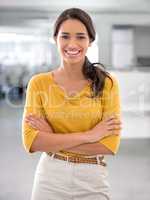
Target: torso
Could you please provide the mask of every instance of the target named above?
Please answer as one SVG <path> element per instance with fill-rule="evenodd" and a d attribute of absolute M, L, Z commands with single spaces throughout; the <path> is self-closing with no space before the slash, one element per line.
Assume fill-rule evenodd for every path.
<path fill-rule="evenodd" d="M 84 87 L 85 87 L 92 82 L 89 80 L 85 80 L 87 79 L 83 80 L 74 82 L 70 80 L 69 81 L 68 83 L 65 79 L 66 78 L 62 78 L 59 73 L 55 70 L 51 71 L 51 72 L 53 76 L 53 80 L 54 78 L 55 84 L 56 82 L 58 86 L 62 87 L 68 96 L 72 96 L 78 93 L 84 89 Z"/>

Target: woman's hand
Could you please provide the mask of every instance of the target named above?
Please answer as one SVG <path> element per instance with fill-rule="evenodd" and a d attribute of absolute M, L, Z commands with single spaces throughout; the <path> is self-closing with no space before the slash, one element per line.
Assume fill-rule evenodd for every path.
<path fill-rule="evenodd" d="M 31 126 L 31 127 L 36 129 L 40 131 L 53 133 L 52 127 L 50 125 L 47 121 L 46 118 L 42 117 L 39 117 L 32 114 L 29 114 L 29 115 L 25 117 L 25 122 Z"/>
<path fill-rule="evenodd" d="M 107 118 L 99 123 L 91 130 L 87 133 L 88 138 L 88 142 L 92 143 L 95 142 L 96 142 L 103 138 L 107 136 L 114 135 L 120 135 L 120 132 L 122 128 L 121 126 L 121 122 L 119 118 L 117 116 L 113 115 L 108 117 Z"/>

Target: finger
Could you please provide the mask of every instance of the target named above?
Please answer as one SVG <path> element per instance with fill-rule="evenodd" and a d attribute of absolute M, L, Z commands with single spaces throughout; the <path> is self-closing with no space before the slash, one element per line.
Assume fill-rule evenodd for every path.
<path fill-rule="evenodd" d="M 111 115 L 113 116 L 108 117 L 108 120 L 117 119 L 119 120 L 120 118 L 115 115 Z"/>
<path fill-rule="evenodd" d="M 32 113 L 30 113 L 25 117 L 34 117 L 36 116 Z"/>
<path fill-rule="evenodd" d="M 34 122 L 34 121 L 27 119 L 25 119 L 25 122 L 29 124 L 33 124 Z"/>
<path fill-rule="evenodd" d="M 30 125 L 32 128 L 39 129 L 40 131 L 40 126 L 39 125 L 34 123 L 34 122 L 29 121 L 27 122 L 29 126 Z"/>
<path fill-rule="evenodd" d="M 33 120 L 33 117 L 29 116 L 27 116 L 26 115 L 25 120 Z"/>
<path fill-rule="evenodd" d="M 112 130 L 121 129 L 122 127 L 119 123 L 118 125 L 116 124 L 111 124 L 113 125 L 109 125 L 107 128 L 107 130 Z"/>
<path fill-rule="evenodd" d="M 109 121 L 114 119 L 118 119 L 118 117 L 114 114 L 113 114 L 109 116 L 105 119 L 105 121 Z"/>
<path fill-rule="evenodd" d="M 30 117 L 38 119 L 43 118 L 44 120 L 44 117 L 42 116 L 38 116 L 32 113 L 30 113 L 25 117 L 29 117 L 30 119 Z"/>
<path fill-rule="evenodd" d="M 27 115 L 26 118 L 31 119 L 38 119 L 38 117 L 30 114 L 31 115 Z"/>
<path fill-rule="evenodd" d="M 32 120 L 36 121 L 35 120 L 39 123 L 41 123 L 41 125 L 43 125 L 48 122 L 46 121 L 45 117 L 41 116 L 41 117 L 36 116 L 32 114 L 28 114 L 30 115 L 26 116 L 26 119 L 34 121 Z"/>
<path fill-rule="evenodd" d="M 119 125 L 121 125 L 123 123 L 119 120 L 116 119 L 112 120 L 111 120 L 107 122 L 106 121 L 107 125 L 114 125 L 112 124 L 116 125 L 114 124 Z"/>
<path fill-rule="evenodd" d="M 24 119 L 30 121 L 37 123 L 41 123 L 39 118 L 37 117 L 29 116 Z"/>
<path fill-rule="evenodd" d="M 39 126 L 39 124 L 40 124 L 38 120 L 32 119 L 25 119 L 25 120 L 27 123 L 36 124 Z"/>
<path fill-rule="evenodd" d="M 113 117 L 115 118 L 112 118 L 106 121 L 107 125 L 112 124 L 122 124 L 121 120 L 117 118 Z"/>
<path fill-rule="evenodd" d="M 25 122 L 30 123 L 31 120 L 29 118 L 25 118 Z"/>
<path fill-rule="evenodd" d="M 110 135 L 117 135 L 117 136 L 121 135 L 121 131 L 119 130 L 114 130 L 116 131 L 112 130 L 107 133 Z"/>
<path fill-rule="evenodd" d="M 118 135 L 116 136 L 120 135 L 120 130 L 115 130 L 117 131 L 112 130 L 111 131 L 107 131 L 107 134 L 106 132 L 105 137 L 113 135 Z"/>
<path fill-rule="evenodd" d="M 110 130 L 112 129 L 108 130 L 109 135 L 110 134 L 114 134 L 119 135 L 121 133 L 121 129 L 120 128 L 118 129 L 114 129 Z"/>
<path fill-rule="evenodd" d="M 44 124 L 47 123 L 46 119 L 43 117 L 39 117 L 35 116 L 37 117 L 31 117 L 30 119 L 38 121 L 40 123 L 41 123 L 42 126 Z"/>
<path fill-rule="evenodd" d="M 37 123 L 38 125 L 39 121 L 39 120 L 32 118 L 26 118 L 25 121 L 30 122 Z"/>
<path fill-rule="evenodd" d="M 33 125 L 33 122 L 29 121 L 30 120 L 25 120 L 25 122 L 29 125 Z"/>
<path fill-rule="evenodd" d="M 121 127 L 123 125 L 120 123 L 110 123 L 112 124 L 107 124 L 108 126 L 106 127 L 111 128 Z"/>
<path fill-rule="evenodd" d="M 44 118 L 39 118 L 39 121 L 43 124 L 45 124 L 46 123 L 47 125 L 47 120 Z"/>
<path fill-rule="evenodd" d="M 31 121 L 31 125 L 35 125 L 33 126 L 39 129 L 41 129 L 41 127 L 45 127 L 49 126 L 49 124 L 45 118 L 32 116 L 30 115 L 31 116 L 27 116 L 25 119 L 26 122 L 30 123 Z"/>
<path fill-rule="evenodd" d="M 38 130 L 40 128 L 38 127 L 34 124 L 30 124 L 31 127 Z"/>
<path fill-rule="evenodd" d="M 35 125 L 33 126 L 40 130 L 42 129 L 43 126 L 43 129 L 48 126 L 49 126 L 47 122 L 44 120 L 40 118 L 37 119 L 33 118 L 29 118 L 31 119 L 27 120 L 31 122 L 31 125 Z"/>
<path fill-rule="evenodd" d="M 41 126 L 49 126 L 49 124 L 45 118 L 39 118 L 38 121 L 39 122 Z"/>
<path fill-rule="evenodd" d="M 113 116 L 109 116 L 111 117 L 106 117 L 108 118 L 104 119 L 104 122 L 107 122 L 113 119 L 115 119 L 115 117 Z"/>

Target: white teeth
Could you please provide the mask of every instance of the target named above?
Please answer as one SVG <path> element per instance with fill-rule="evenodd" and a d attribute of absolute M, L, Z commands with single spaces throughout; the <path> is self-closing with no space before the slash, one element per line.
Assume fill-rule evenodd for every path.
<path fill-rule="evenodd" d="M 72 55 L 76 55 L 80 53 L 80 50 L 76 51 L 66 51 L 68 50 L 64 51 L 68 54 Z"/>

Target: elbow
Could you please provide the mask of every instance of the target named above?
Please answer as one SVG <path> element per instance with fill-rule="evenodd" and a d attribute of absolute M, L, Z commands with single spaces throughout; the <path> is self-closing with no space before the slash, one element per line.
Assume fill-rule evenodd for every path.
<path fill-rule="evenodd" d="M 108 155 L 113 155 L 114 156 L 118 153 L 119 145 L 115 145 L 117 146 L 113 146 L 113 148 L 111 147 L 110 149 L 110 146 L 105 146 L 106 152 Z"/>
<path fill-rule="evenodd" d="M 34 144 L 36 140 L 37 136 L 37 131 L 23 130 L 22 135 L 22 139 L 24 148 L 27 153 L 33 153 L 37 151 L 35 146 Z"/>
<path fill-rule="evenodd" d="M 117 149 L 111 150 L 111 155 L 115 156 L 118 152 L 119 147 L 115 148 Z"/>
<path fill-rule="evenodd" d="M 115 151 L 114 153 L 113 151 L 108 149 L 107 151 L 107 155 L 115 155 Z"/>
<path fill-rule="evenodd" d="M 26 143 L 26 149 L 27 149 L 29 153 L 40 152 L 56 152 L 60 151 L 60 145 L 55 145 L 51 144 L 51 135 L 45 132 L 43 132 L 37 131 L 37 133 L 30 143 L 28 143 L 30 142 Z"/>
<path fill-rule="evenodd" d="M 47 133 L 48 132 L 43 132 L 36 130 L 25 129 L 27 130 L 23 131 L 23 141 L 25 149 L 28 153 L 41 152 L 58 152 L 63 149 L 59 146 L 61 145 L 57 145 L 52 142 L 53 140 L 53 138 L 51 138 L 51 134 Z"/>
<path fill-rule="evenodd" d="M 34 145 L 34 142 L 30 145 L 26 142 L 24 140 L 23 144 L 24 148 L 27 153 L 33 153 L 37 151 Z"/>
<path fill-rule="evenodd" d="M 29 149 L 29 153 L 34 153 L 38 151 L 34 144 L 34 141 L 33 143 Z"/>
<path fill-rule="evenodd" d="M 109 155 L 113 155 L 113 156 L 117 153 L 111 150 L 108 150 L 107 154 Z"/>
<path fill-rule="evenodd" d="M 49 145 L 48 146 L 40 143 L 38 140 L 39 139 L 36 139 L 31 146 L 29 150 L 30 153 L 39 152 L 49 152 L 56 153 L 60 151 L 61 149 L 58 147 L 53 146 Z"/>
<path fill-rule="evenodd" d="M 116 154 L 116 152 L 111 151 L 110 155 L 115 156 Z"/>
<path fill-rule="evenodd" d="M 40 143 L 40 138 L 37 136 L 32 142 L 29 147 L 28 145 L 27 148 L 29 153 L 34 153 L 39 151 L 43 151 L 42 145 Z"/>

